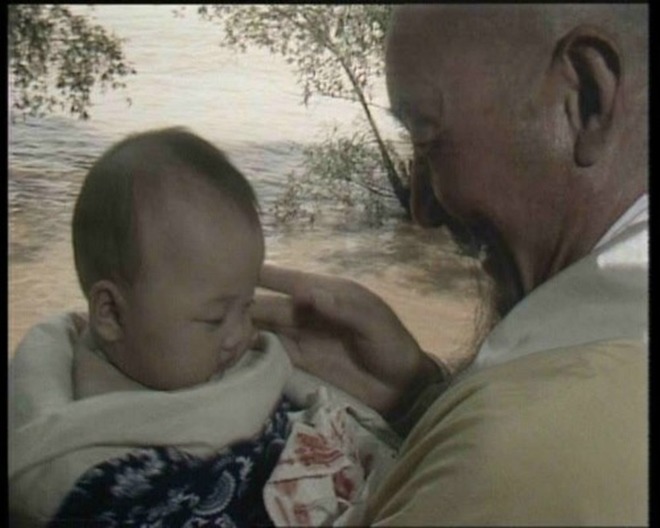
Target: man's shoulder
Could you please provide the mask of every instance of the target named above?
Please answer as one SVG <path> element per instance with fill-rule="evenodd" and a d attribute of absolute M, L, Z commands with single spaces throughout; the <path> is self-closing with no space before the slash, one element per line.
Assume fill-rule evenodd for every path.
<path fill-rule="evenodd" d="M 636 368 L 638 374 L 643 375 L 648 366 L 648 344 L 642 339 L 605 339 L 585 343 L 542 350 L 478 371 L 466 377 L 456 385 L 485 384 L 490 387 L 495 384 L 523 383 L 536 386 L 536 382 L 542 380 L 547 384 L 570 384 L 576 378 L 592 378 L 596 381 L 603 381 L 605 375 L 612 376 L 619 375 L 631 368 Z"/>
<path fill-rule="evenodd" d="M 538 352 L 477 372 L 457 382 L 430 408 L 426 421 L 437 422 L 452 414 L 470 412 L 473 417 L 479 417 L 491 434 L 499 431 L 505 423 L 544 424 L 575 423 L 578 414 L 585 414 L 584 420 L 611 418 L 615 400 L 639 404 L 626 415 L 645 417 L 648 394 L 648 346 L 641 340 L 605 340 Z M 507 445 L 514 439 L 509 430 L 505 436 Z M 558 434 L 557 430 L 547 429 L 548 434 Z M 525 435 L 520 435 L 520 440 L 525 440 Z"/>
<path fill-rule="evenodd" d="M 458 382 L 437 400 L 407 438 L 398 470 L 392 477 L 394 496 L 382 511 L 401 524 L 442 520 L 450 524 L 529 523 L 531 518 L 542 524 L 589 523 L 602 524 L 639 522 L 647 510 L 648 423 L 647 353 L 643 343 L 632 341 L 607 341 L 542 352 L 481 371 Z"/>

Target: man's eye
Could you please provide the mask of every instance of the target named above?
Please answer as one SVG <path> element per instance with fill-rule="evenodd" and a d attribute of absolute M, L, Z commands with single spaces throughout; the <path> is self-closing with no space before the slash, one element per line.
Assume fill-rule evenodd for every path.
<path fill-rule="evenodd" d="M 215 319 L 211 319 L 205 320 L 203 322 L 209 325 L 213 326 L 217 326 L 221 325 L 224 321 L 224 318 L 219 318 Z"/>

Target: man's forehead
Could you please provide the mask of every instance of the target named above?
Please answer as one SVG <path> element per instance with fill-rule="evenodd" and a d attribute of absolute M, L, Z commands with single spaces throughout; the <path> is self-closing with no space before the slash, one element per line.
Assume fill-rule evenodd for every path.
<path fill-rule="evenodd" d="M 395 12 L 387 42 L 386 55 L 386 78 L 390 100 L 390 108 L 393 115 L 405 123 L 406 118 L 418 119 L 422 116 L 415 115 L 420 108 L 436 106 L 442 91 L 440 84 L 442 79 L 437 73 L 450 50 L 437 44 L 439 27 L 428 23 L 424 16 L 430 6 L 415 6 L 404 9 L 399 7 Z"/>
<path fill-rule="evenodd" d="M 451 22 L 448 18 L 452 11 L 447 11 L 447 7 L 425 5 L 421 6 L 409 6 L 397 8 L 394 13 L 386 45 L 386 53 L 387 73 L 405 81 L 416 80 L 420 84 L 431 84 L 436 76 L 435 71 L 452 58 L 461 55 L 467 46 L 463 42 L 467 35 L 453 31 Z"/>
<path fill-rule="evenodd" d="M 533 6 L 467 5 L 413 5 L 399 7 L 395 9 L 387 41 L 386 56 L 386 75 L 392 113 L 398 117 L 411 116 L 411 109 L 438 109 L 439 99 L 448 92 L 458 90 L 465 78 L 501 75 L 503 70 L 511 65 L 511 52 L 522 44 L 520 27 L 527 25 L 524 21 L 532 19 Z"/>
<path fill-rule="evenodd" d="M 467 24 L 474 13 L 475 8 L 469 9 L 457 6 L 437 5 L 431 4 L 427 5 L 417 5 L 399 6 L 393 12 L 390 28 L 391 33 L 399 37 L 410 38 L 417 41 L 427 41 L 448 33 L 456 23 Z"/>
<path fill-rule="evenodd" d="M 447 29 L 455 29 L 459 32 L 463 32 L 472 24 L 479 25 L 485 27 L 489 25 L 505 25 L 513 22 L 515 18 L 523 19 L 549 11 L 538 5 L 505 4 L 416 4 L 397 6 L 393 11 L 391 27 L 401 25 L 423 27 L 427 25 L 431 26 L 446 23 Z"/>
<path fill-rule="evenodd" d="M 435 54 L 446 55 L 469 48 L 474 49 L 490 50 L 494 45 L 512 44 L 524 35 L 528 37 L 530 33 L 538 33 L 544 26 L 543 22 L 551 12 L 550 8 L 531 5 L 504 5 L 500 4 L 486 5 L 469 4 L 459 5 L 428 4 L 400 6 L 394 10 L 390 28 L 388 44 L 395 42 L 395 47 L 423 49 L 427 52 L 431 51 Z"/>

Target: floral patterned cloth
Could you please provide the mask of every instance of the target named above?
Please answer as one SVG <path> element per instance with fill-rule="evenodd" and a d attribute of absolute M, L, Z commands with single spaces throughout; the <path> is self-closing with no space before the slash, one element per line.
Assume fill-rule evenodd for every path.
<path fill-rule="evenodd" d="M 339 403 L 332 398 L 325 387 L 320 387 L 308 400 L 308 406 L 303 410 L 288 415 L 291 422 L 290 432 L 278 461 L 265 485 L 263 494 L 266 508 L 276 526 L 347 526 L 362 525 L 362 518 L 370 492 L 395 463 L 398 440 L 374 434 L 360 420 L 358 412 L 349 405 Z"/>
<path fill-rule="evenodd" d="M 128 526 L 151 527 L 198 527 L 273 526 L 263 503 L 262 490 L 278 460 L 286 439 L 289 427 L 287 412 L 297 410 L 288 399 L 282 398 L 259 438 L 235 444 L 211 458 L 200 458 L 171 447 L 151 447 L 133 451 L 125 456 L 104 462 L 87 471 L 79 480 L 63 502 L 49 527 L 69 526 L 120 527 Z"/>

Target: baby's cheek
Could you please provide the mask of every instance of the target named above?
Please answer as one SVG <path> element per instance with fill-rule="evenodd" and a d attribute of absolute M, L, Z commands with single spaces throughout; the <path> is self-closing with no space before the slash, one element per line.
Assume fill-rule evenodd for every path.
<path fill-rule="evenodd" d="M 170 359 L 166 361 L 167 365 L 162 365 L 163 370 L 167 370 L 168 377 L 182 387 L 187 388 L 205 382 L 214 371 L 217 364 L 217 345 L 214 349 L 211 339 L 206 336 L 182 331 L 177 340 L 173 335 L 169 344 L 170 350 Z"/>

